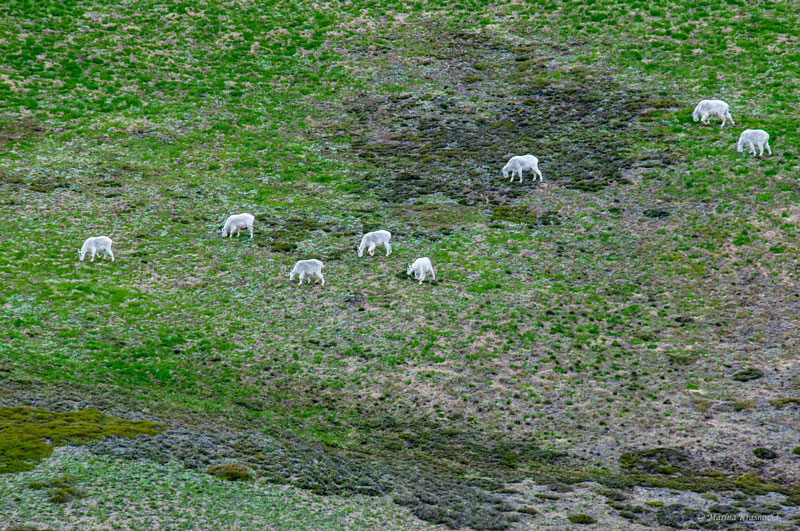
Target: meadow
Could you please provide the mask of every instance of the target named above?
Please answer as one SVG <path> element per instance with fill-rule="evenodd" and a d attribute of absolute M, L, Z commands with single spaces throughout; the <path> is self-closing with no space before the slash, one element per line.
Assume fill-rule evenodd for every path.
<path fill-rule="evenodd" d="M 543 528 L 596 522 L 597 528 L 732 526 L 702 518 L 709 513 L 778 515 L 769 526 L 797 526 L 800 502 L 798 226 L 798 95 L 800 88 L 798 2 L 552 1 L 539 3 L 358 1 L 206 1 L 7 0 L 0 8 L 0 404 L 0 470 L 5 494 L 0 497 L 0 523 L 71 529 L 84 525 L 135 528 L 121 499 L 153 507 L 152 526 L 255 528 L 368 528 L 381 519 L 398 527 Z M 511 155 L 531 152 L 539 158 L 545 183 L 507 183 L 499 170 Z M 691 109 L 704 97 L 728 101 L 736 127 L 693 123 Z M 774 155 L 757 158 L 735 151 L 738 133 L 748 127 L 768 130 Z M 67 473 L 82 490 L 67 509 L 27 483 L 54 481 Z M 325 287 L 290 284 L 287 277 L 296 259 L 325 261 Z M 76 253 L 87 236 L 111 236 L 117 261 L 80 262 Z M 378 228 L 392 231 L 393 255 L 356 256 L 361 234 Z M 239 211 L 255 214 L 255 238 L 221 238 L 224 218 Z M 67 434 L 43 412 L 102 412 Z M 406 265 L 429 255 L 438 279 L 420 286 L 406 277 Z M 228 483 L 208 472 L 228 462 L 248 472 Z M 213 506 L 233 497 L 244 502 L 235 514 L 220 514 Z M 172 492 L 181 492 L 186 513 L 167 510 Z M 139 433 L 120 432 L 126 421 L 148 421 Z"/>

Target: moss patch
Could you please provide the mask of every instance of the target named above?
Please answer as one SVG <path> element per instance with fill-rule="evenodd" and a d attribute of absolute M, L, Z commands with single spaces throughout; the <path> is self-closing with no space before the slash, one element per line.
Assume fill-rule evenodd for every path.
<path fill-rule="evenodd" d="M 731 376 L 733 379 L 740 382 L 745 382 L 761 378 L 765 374 L 761 370 L 754 368 L 750 367 L 737 372 Z"/>
<path fill-rule="evenodd" d="M 568 516 L 569 521 L 574 524 L 581 524 L 583 525 L 592 524 L 596 522 L 594 518 L 588 515 L 584 514 L 574 514 Z"/>
<path fill-rule="evenodd" d="M 107 416 L 94 409 L 71 412 L 59 412 L 23 407 L 2 407 L 0 411 L 0 473 L 11 473 L 34 469 L 40 460 L 50 455 L 54 447 L 69 444 L 80 445 L 95 439 L 108 436 L 131 437 L 141 434 L 153 435 L 163 429 L 160 424 L 142 420 L 133 421 Z"/>
<path fill-rule="evenodd" d="M 754 455 L 760 459 L 770 460 L 777 458 L 777 454 L 773 451 L 767 448 L 760 447 L 762 448 L 757 448 L 753 450 Z"/>
<path fill-rule="evenodd" d="M 749 409 L 755 408 L 755 402 L 748 400 L 743 400 L 741 401 L 734 401 L 731 405 L 734 411 L 743 411 Z"/>
<path fill-rule="evenodd" d="M 800 405 L 800 398 L 790 397 L 785 398 L 773 399 L 769 401 L 771 405 L 777 408 L 782 408 L 787 405 L 792 404 Z"/>
<path fill-rule="evenodd" d="M 664 218 L 669 216 L 669 212 L 667 210 L 656 208 L 650 208 L 652 209 L 647 209 L 642 212 L 646 217 L 653 218 Z"/>
<path fill-rule="evenodd" d="M 600 489 L 597 493 L 609 499 L 610 500 L 619 502 L 625 500 L 629 497 L 621 491 L 616 489 Z"/>
<path fill-rule="evenodd" d="M 250 468 L 241 463 L 228 463 L 226 464 L 212 466 L 207 469 L 207 472 L 212 475 L 231 481 L 248 481 L 254 479 L 254 475 Z"/>
<path fill-rule="evenodd" d="M 640 450 L 623 453 L 620 457 L 620 465 L 624 468 L 648 473 L 665 474 L 672 474 L 684 469 L 688 463 L 688 458 L 685 453 L 680 450 L 671 448 L 652 448 L 654 449 Z"/>
<path fill-rule="evenodd" d="M 84 497 L 86 493 L 76 485 L 77 479 L 73 476 L 57 477 L 47 481 L 36 481 L 29 483 L 28 488 L 35 490 L 49 489 L 48 494 L 48 498 L 51 502 L 58 503 L 66 503 L 75 499 Z"/>

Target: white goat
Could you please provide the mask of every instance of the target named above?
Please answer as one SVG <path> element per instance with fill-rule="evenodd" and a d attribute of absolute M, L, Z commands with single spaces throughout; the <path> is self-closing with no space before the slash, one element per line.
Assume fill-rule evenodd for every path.
<path fill-rule="evenodd" d="M 730 121 L 731 126 L 736 125 L 729 112 L 729 105 L 725 102 L 721 100 L 702 100 L 696 106 L 692 114 L 693 119 L 696 123 L 699 119 L 704 124 L 709 125 L 709 120 L 711 116 L 719 116 L 722 120 L 721 128 L 725 126 L 726 121 Z"/>
<path fill-rule="evenodd" d="M 741 153 L 744 151 L 744 145 L 747 144 L 751 153 L 756 156 L 755 146 L 759 148 L 759 156 L 763 156 L 764 148 L 766 148 L 770 156 L 772 153 L 769 144 L 769 135 L 766 131 L 759 129 L 747 129 L 742 132 L 737 143 L 737 151 Z"/>
<path fill-rule="evenodd" d="M 407 269 L 407 275 L 413 275 L 414 279 L 418 279 L 420 284 L 425 280 L 427 274 L 430 273 L 433 280 L 436 280 L 436 276 L 430 260 L 428 257 L 422 257 L 415 260 L 413 264 L 409 265 Z"/>
<path fill-rule="evenodd" d="M 522 172 L 529 169 L 534 175 L 534 182 L 537 175 L 540 181 L 544 180 L 538 166 L 538 158 L 529 154 L 521 156 L 513 156 L 502 169 L 502 172 L 505 179 L 510 172 L 511 176 L 510 182 L 513 182 L 515 174 L 519 176 L 519 182 L 522 182 Z"/>
<path fill-rule="evenodd" d="M 290 273 L 290 281 L 293 281 L 295 275 L 299 275 L 299 281 L 298 285 L 302 285 L 304 278 L 308 276 L 308 282 L 311 283 L 311 276 L 314 275 L 321 281 L 321 285 L 324 286 L 325 281 L 322 272 L 324 265 L 320 260 L 314 259 L 310 259 L 308 260 L 303 260 L 297 261 Z"/>
<path fill-rule="evenodd" d="M 380 245 L 384 246 L 386 250 L 386 256 L 390 255 L 392 251 L 389 241 L 391 238 L 391 232 L 384 230 L 380 230 L 367 233 L 363 236 L 358 248 L 358 255 L 359 257 L 363 256 L 364 249 L 368 250 L 370 256 L 374 256 L 375 248 Z"/>
<path fill-rule="evenodd" d="M 116 261 L 114 255 L 111 249 L 112 243 L 113 243 L 111 239 L 105 236 L 100 236 L 98 237 L 91 237 L 86 240 L 81 248 L 78 252 L 81 261 L 83 261 L 87 252 L 91 251 L 91 262 L 93 262 L 96 254 L 102 251 L 105 256 L 111 256 L 112 261 Z"/>
<path fill-rule="evenodd" d="M 228 217 L 222 230 L 222 237 L 232 237 L 234 232 L 238 238 L 240 230 L 249 229 L 250 237 L 253 238 L 253 232 L 254 216 L 248 213 L 244 213 L 236 215 L 232 215 Z"/>

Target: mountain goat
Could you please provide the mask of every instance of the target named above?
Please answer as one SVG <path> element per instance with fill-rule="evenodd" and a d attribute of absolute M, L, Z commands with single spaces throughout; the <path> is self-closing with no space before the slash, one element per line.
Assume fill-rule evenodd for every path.
<path fill-rule="evenodd" d="M 513 182 L 515 174 L 519 176 L 519 182 L 522 182 L 522 172 L 529 169 L 534 175 L 534 181 L 537 175 L 540 181 L 544 180 L 538 166 L 538 158 L 529 154 L 521 156 L 513 156 L 502 169 L 503 176 L 507 179 L 509 172 L 511 176 L 510 182 Z"/>
<path fill-rule="evenodd" d="M 113 262 L 115 258 L 111 248 L 113 242 L 111 239 L 105 236 L 100 236 L 98 237 L 91 237 L 86 240 L 81 248 L 78 252 L 80 261 L 83 261 L 87 252 L 91 251 L 91 262 L 93 262 L 96 254 L 102 251 L 105 256 L 110 256 Z"/>
<path fill-rule="evenodd" d="M 429 273 L 434 281 L 436 280 L 436 276 L 430 260 L 428 257 L 422 257 L 415 260 L 413 264 L 407 266 L 407 275 L 413 275 L 414 279 L 418 279 L 420 284 L 425 280 L 427 274 Z"/>
<path fill-rule="evenodd" d="M 696 123 L 699 119 L 704 124 L 709 125 L 709 118 L 712 116 L 719 116 L 722 120 L 721 128 L 725 126 L 726 121 L 730 121 L 731 126 L 736 125 L 729 112 L 729 105 L 725 102 L 721 100 L 702 100 L 696 106 L 692 114 L 693 119 Z"/>
<path fill-rule="evenodd" d="M 749 147 L 750 152 L 754 155 L 756 155 L 755 146 L 759 148 L 759 156 L 763 156 L 764 148 L 766 148 L 770 156 L 772 153 L 769 144 L 769 135 L 766 131 L 759 129 L 747 129 L 742 132 L 737 143 L 737 152 L 743 153 L 745 144 Z"/>
<path fill-rule="evenodd" d="M 324 286 L 325 282 L 322 272 L 324 265 L 320 260 L 314 259 L 310 259 L 308 260 L 303 260 L 297 261 L 290 273 L 290 281 L 293 281 L 295 275 L 299 275 L 299 281 L 298 285 L 302 285 L 304 278 L 308 276 L 308 282 L 311 283 L 311 275 L 316 276 L 321 282 L 321 286 Z"/>
<path fill-rule="evenodd" d="M 228 217 L 222 230 L 222 237 L 231 237 L 235 231 L 237 238 L 239 235 L 240 230 L 249 229 L 250 237 L 253 238 L 253 232 L 254 216 L 248 213 L 244 213 L 236 215 L 232 215 Z"/>
<path fill-rule="evenodd" d="M 363 256 L 364 249 L 368 250 L 370 256 L 374 256 L 374 251 L 377 246 L 382 245 L 386 248 L 386 256 L 391 255 L 392 249 L 389 241 L 391 238 L 391 232 L 384 230 L 380 230 L 367 233 L 363 236 L 358 248 L 358 255 L 359 257 Z"/>

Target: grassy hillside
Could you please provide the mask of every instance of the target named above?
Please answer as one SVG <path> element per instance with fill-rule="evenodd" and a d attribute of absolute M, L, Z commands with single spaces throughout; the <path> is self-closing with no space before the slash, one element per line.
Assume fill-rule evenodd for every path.
<path fill-rule="evenodd" d="M 65 410 L 92 408 L 123 418 L 156 420 L 169 426 L 162 435 L 90 443 L 92 452 L 181 464 L 196 471 L 231 460 L 247 463 L 264 482 L 290 484 L 320 494 L 389 496 L 427 522 L 482 528 L 565 523 L 571 507 L 522 510 L 540 499 L 521 486 L 527 478 L 560 493 L 591 480 L 606 489 L 640 486 L 714 492 L 752 513 L 770 505 L 788 523 L 798 512 L 800 374 L 798 370 L 798 102 L 797 2 L 548 2 L 538 5 L 479 2 L 143 2 L 11 0 L 0 5 L 0 316 L 0 405 Z M 687 525 L 701 516 L 652 506 L 633 512 L 601 497 L 585 510 L 606 525 Z M 545 183 L 506 183 L 499 170 L 511 154 L 538 155 Z M 691 109 L 702 98 L 722 98 L 731 105 L 734 129 L 693 123 Z M 757 158 L 735 152 L 737 135 L 748 126 L 770 132 L 773 156 Z M 87 236 L 113 237 L 117 261 L 78 262 L 76 251 Z M 293 262 L 315 257 L 325 261 L 325 287 L 289 284 Z M 392 231 L 394 254 L 357 258 L 360 234 L 378 228 Z M 219 232 L 227 215 L 248 211 L 256 216 L 256 238 L 222 239 Z M 419 286 L 405 277 L 406 264 L 429 255 L 439 280 Z"/>

